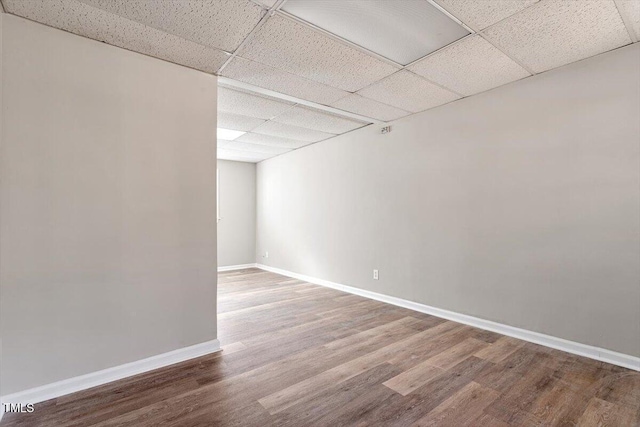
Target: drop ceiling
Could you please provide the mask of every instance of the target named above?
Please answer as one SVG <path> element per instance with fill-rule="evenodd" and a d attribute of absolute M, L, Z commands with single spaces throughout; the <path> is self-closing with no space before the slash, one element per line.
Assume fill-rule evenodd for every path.
<path fill-rule="evenodd" d="M 99 41 L 220 76 L 218 127 L 243 132 L 235 140 L 218 140 L 218 158 L 250 162 L 257 162 L 375 123 L 388 122 L 638 41 L 640 34 L 640 0 L 222 0 L 0 0 L 6 12 Z"/>

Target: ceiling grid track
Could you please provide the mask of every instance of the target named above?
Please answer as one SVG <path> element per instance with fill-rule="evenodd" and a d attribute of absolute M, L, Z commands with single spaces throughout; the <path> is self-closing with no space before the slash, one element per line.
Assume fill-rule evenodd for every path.
<path fill-rule="evenodd" d="M 634 44 L 639 41 L 634 29 L 631 20 L 627 16 L 622 5 L 621 0 L 613 0 L 624 24 L 631 39 Z"/>
<path fill-rule="evenodd" d="M 484 33 L 487 29 L 507 19 L 511 18 L 516 14 L 506 17 L 494 23 L 488 27 L 480 31 L 475 28 L 470 24 L 466 24 L 464 27 L 470 29 L 472 35 L 477 34 L 490 44 L 501 52 L 506 56 L 524 69 L 532 75 L 538 74 L 525 64 L 524 64 L 518 59 L 514 57 L 493 41 Z M 451 12 L 447 11 L 447 14 L 456 18 L 457 21 L 462 22 Z M 520 13 L 536 4 L 535 3 L 523 9 L 516 13 Z M 442 10 L 447 10 L 442 6 L 440 6 Z M 426 58 L 420 58 L 417 62 L 418 62 Z M 433 2 L 433 0 L 429 0 L 427 1 Z"/>
<path fill-rule="evenodd" d="M 407 65 L 403 67 L 392 74 L 385 77 L 377 81 L 371 83 L 359 89 L 358 91 L 354 92 L 356 95 L 360 91 L 364 90 L 385 80 L 403 71 L 408 72 L 417 77 L 433 85 L 450 92 L 462 98 L 466 96 L 444 86 L 416 73 L 406 67 L 419 61 L 419 60 Z M 376 102 L 381 102 L 380 100 Z M 399 108 L 398 106 L 394 108 Z M 410 114 L 415 114 L 414 112 Z"/>
<path fill-rule="evenodd" d="M 539 74 L 525 64 L 521 62 L 521 61 L 510 54 L 503 48 L 498 45 L 500 44 L 495 43 L 490 37 L 485 34 L 483 29 L 483 31 L 478 33 L 478 35 L 514 62 L 520 66 L 533 76 L 534 75 Z"/>
<path fill-rule="evenodd" d="M 255 86 L 250 84 L 227 78 L 219 75 L 218 79 L 219 83 L 231 88 L 235 88 L 254 92 L 258 94 L 280 99 L 286 101 L 313 108 L 326 112 L 342 116 L 356 120 L 371 123 L 383 123 L 382 121 L 342 110 L 333 107 L 320 104 L 310 101 Z"/>
<path fill-rule="evenodd" d="M 460 25 L 472 34 L 476 33 L 476 31 L 461 20 L 449 11 L 434 0 L 425 0 L 441 12 Z M 417 60 L 422 59 L 421 57 Z"/>
<path fill-rule="evenodd" d="M 251 39 L 267 21 L 270 17 L 274 15 L 277 10 L 287 1 L 285 0 L 277 0 L 273 7 L 265 10 L 265 14 L 263 16 L 260 20 L 251 31 L 234 51 L 226 61 L 222 65 L 217 71 L 216 74 L 219 75 L 230 62 L 236 57 L 238 53 Z"/>
<path fill-rule="evenodd" d="M 438 53 L 442 50 L 448 48 L 449 48 L 457 44 L 462 42 L 468 38 L 471 37 L 477 33 L 473 30 L 469 30 L 470 32 L 471 33 L 453 42 L 442 48 L 432 52 L 407 64 L 403 67 L 407 69 L 420 62 Z"/>

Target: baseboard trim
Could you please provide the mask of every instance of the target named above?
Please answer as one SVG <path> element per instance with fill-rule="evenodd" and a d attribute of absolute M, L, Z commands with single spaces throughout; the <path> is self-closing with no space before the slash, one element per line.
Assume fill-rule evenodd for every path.
<path fill-rule="evenodd" d="M 236 265 L 228 266 L 218 267 L 218 272 L 222 272 L 252 268 L 256 268 L 258 264 L 254 263 L 250 263 L 252 264 L 248 264 Z"/>
<path fill-rule="evenodd" d="M 175 350 L 140 360 L 64 380 L 0 397 L 2 403 L 37 403 L 101 385 L 153 370 L 171 365 L 191 359 L 220 351 L 220 342 L 217 339 Z"/>
<path fill-rule="evenodd" d="M 407 300 L 324 280 L 261 264 L 257 264 L 257 268 L 323 286 L 401 307 L 490 331 L 559 350 L 612 364 L 634 370 L 640 371 L 640 357 L 633 356 L 544 334 L 499 323 Z"/>

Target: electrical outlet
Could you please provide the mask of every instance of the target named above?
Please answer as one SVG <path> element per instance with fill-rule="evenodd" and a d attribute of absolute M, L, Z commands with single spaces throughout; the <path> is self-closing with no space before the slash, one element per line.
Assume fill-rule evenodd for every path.
<path fill-rule="evenodd" d="M 267 258 L 269 257 L 269 255 L 268 251 L 266 251 L 264 257 Z"/>
<path fill-rule="evenodd" d="M 373 278 L 374 280 L 378 280 L 379 278 L 378 270 L 376 269 L 374 269 L 373 272 Z"/>

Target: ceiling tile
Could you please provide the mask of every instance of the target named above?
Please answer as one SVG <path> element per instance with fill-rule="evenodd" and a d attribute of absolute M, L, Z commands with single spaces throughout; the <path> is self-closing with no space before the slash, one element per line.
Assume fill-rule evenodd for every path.
<path fill-rule="evenodd" d="M 244 91 L 218 86 L 218 110 L 251 117 L 263 119 L 269 119 L 291 108 L 295 104 L 257 94 Z"/>
<path fill-rule="evenodd" d="M 265 153 L 254 153 L 246 151 L 229 149 L 221 148 L 217 148 L 217 159 L 238 161 L 245 162 L 256 163 L 269 158 L 275 156 L 275 154 Z"/>
<path fill-rule="evenodd" d="M 369 123 L 343 117 L 333 114 L 319 111 L 308 107 L 301 106 L 297 106 L 272 119 L 277 122 L 292 125 L 320 131 L 329 133 L 338 134 L 344 133 L 362 127 Z"/>
<path fill-rule="evenodd" d="M 227 112 L 219 110 L 217 116 L 217 127 L 219 128 L 243 131 L 249 131 L 265 122 L 265 120 Z"/>
<path fill-rule="evenodd" d="M 317 142 L 335 136 L 335 135 L 319 131 L 285 124 L 271 121 L 269 121 L 253 130 L 254 133 L 258 133 L 291 139 L 310 142 Z"/>
<path fill-rule="evenodd" d="M 260 62 L 324 84 L 348 91 L 356 91 L 396 71 L 396 67 L 341 42 L 319 31 L 278 14 L 270 18 L 238 52 L 240 56 Z"/>
<path fill-rule="evenodd" d="M 385 1 L 357 0 L 287 0 L 281 10 L 286 12 L 370 51 L 401 64 L 408 64 L 469 34 L 466 29 L 428 1 L 403 0 Z"/>
<path fill-rule="evenodd" d="M 536 72 L 541 72 L 605 52 L 630 43 L 631 40 L 613 0 L 583 0 L 577 1 L 555 0 L 545 0 L 487 29 L 486 34 L 494 42 L 512 56 Z"/>
<path fill-rule="evenodd" d="M 635 32 L 636 38 L 640 40 L 640 0 L 618 0 L 616 2 L 620 9 L 620 13 L 624 15 L 626 20 L 630 23 L 633 28 Z"/>
<path fill-rule="evenodd" d="M 34 0 L 30 1 L 14 0 L 3 0 L 7 12 L 82 36 L 90 38 L 133 51 L 210 73 L 216 72 L 229 56 L 222 51 L 207 47 L 118 16 L 73 0 Z"/>
<path fill-rule="evenodd" d="M 290 151 L 290 149 L 286 148 L 263 145 L 237 141 L 229 141 L 217 139 L 217 144 L 218 148 L 229 149 L 264 154 L 271 154 L 276 155 L 284 153 Z"/>
<path fill-rule="evenodd" d="M 265 7 L 270 8 L 274 6 L 276 4 L 277 0 L 254 0 L 258 3 L 261 4 Z"/>
<path fill-rule="evenodd" d="M 307 141 L 301 141 L 285 138 L 269 135 L 248 132 L 236 139 L 236 141 L 243 142 L 247 142 L 257 144 L 267 145 L 284 148 L 292 149 L 296 149 L 311 143 Z"/>
<path fill-rule="evenodd" d="M 411 112 L 416 112 L 421 111 L 459 99 L 460 96 L 429 82 L 418 76 L 408 71 L 403 70 L 358 92 L 362 96 L 392 105 Z"/>
<path fill-rule="evenodd" d="M 326 105 L 348 95 L 348 92 L 310 80 L 269 66 L 238 57 L 236 57 L 222 70 L 221 75 L 259 87 L 271 90 L 302 99 Z"/>
<path fill-rule="evenodd" d="M 411 71 L 452 90 L 465 95 L 472 95 L 531 75 L 527 71 L 477 34 L 473 35 L 445 48 L 409 67 Z"/>
<path fill-rule="evenodd" d="M 466 24 L 474 29 L 481 30 L 526 8 L 538 2 L 540 0 L 435 0 L 439 4 L 453 15 Z"/>
<path fill-rule="evenodd" d="M 221 1 L 209 0 L 77 0 L 90 5 L 120 16 L 201 44 L 207 46 L 231 52 L 237 49 L 240 44 L 252 30 L 265 12 L 260 6 L 248 0 L 227 0 Z"/>
<path fill-rule="evenodd" d="M 331 106 L 337 108 L 357 114 L 383 121 L 391 121 L 411 114 L 411 113 L 389 105 L 378 102 L 368 98 L 363 97 L 357 94 L 350 94 L 350 95 L 331 104 Z"/>

